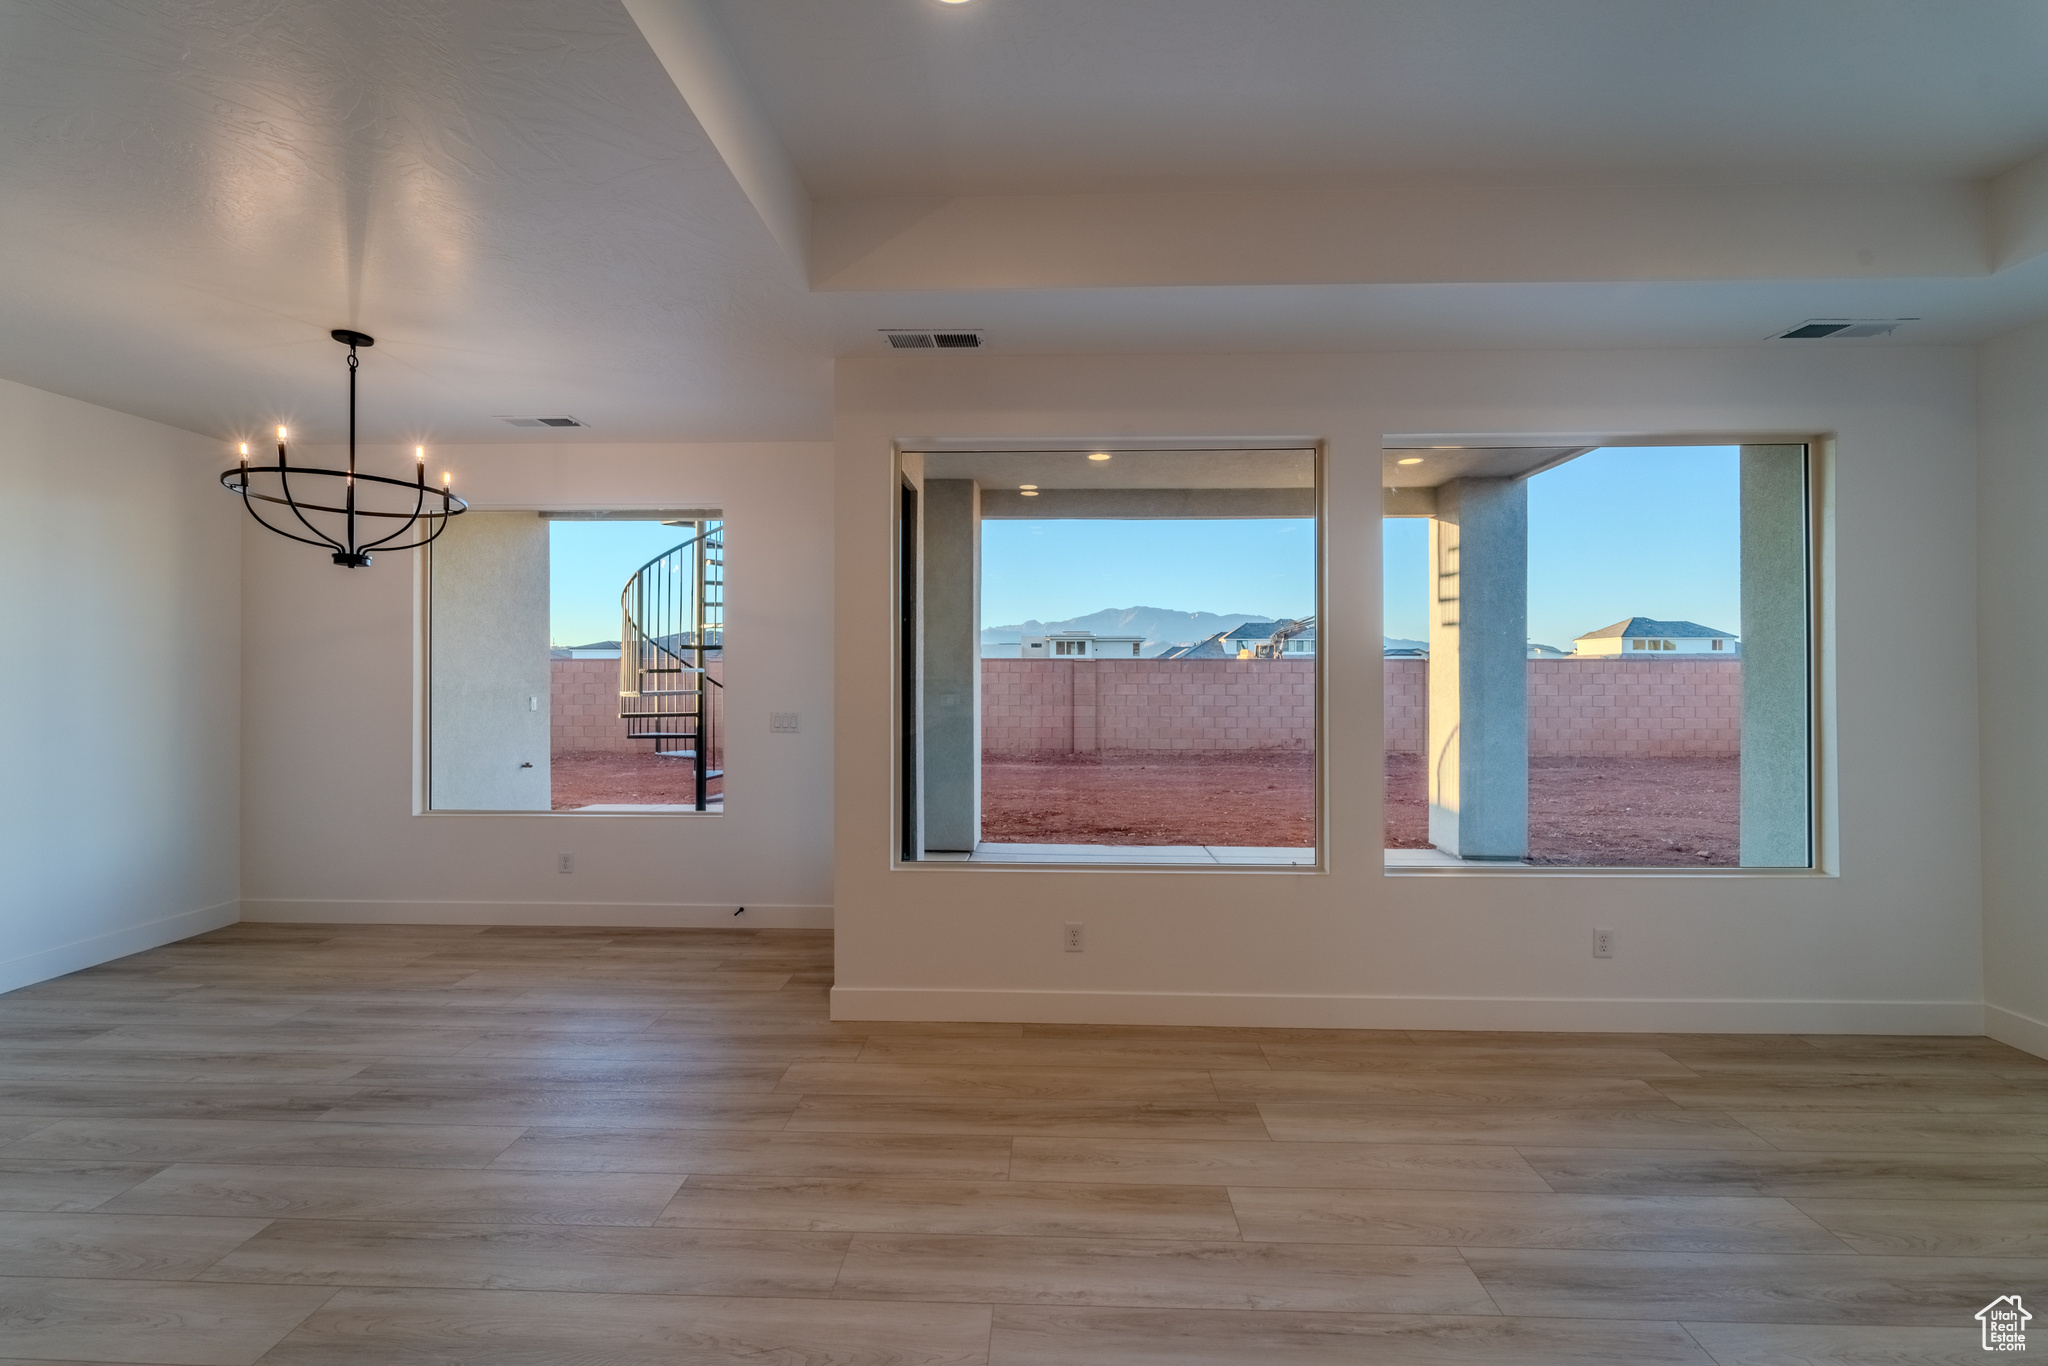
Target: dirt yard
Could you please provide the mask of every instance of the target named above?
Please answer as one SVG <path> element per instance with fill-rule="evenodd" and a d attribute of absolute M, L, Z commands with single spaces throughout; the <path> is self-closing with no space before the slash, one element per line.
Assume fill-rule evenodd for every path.
<path fill-rule="evenodd" d="M 583 751 L 558 753 L 551 756 L 551 809 L 559 811 L 600 804 L 666 805 L 695 803 L 694 768 L 691 759 L 663 757 L 648 753 Z M 709 796 L 716 797 L 722 793 L 722 779 L 713 778 L 708 785 Z"/>
<path fill-rule="evenodd" d="M 1738 863 L 1739 759 L 1728 757 L 1603 758 L 1541 757 L 1530 760 L 1530 863 L 1582 866 L 1734 866 Z M 1386 761 L 1385 843 L 1391 848 L 1428 848 L 1425 776 L 1419 754 L 1389 754 Z"/>
<path fill-rule="evenodd" d="M 1111 753 L 1026 760 L 988 759 L 983 764 L 984 839 L 993 842 L 1119 844 L 1200 844 L 1304 847 L 1313 841 L 1313 759 L 1308 754 L 1283 752 L 1175 754 Z M 1738 760 L 1731 758 L 1587 759 L 1538 758 L 1531 762 L 1531 861 L 1544 864 L 1631 866 L 1732 866 L 1737 862 Z M 1386 760 L 1385 836 L 1387 848 L 1426 848 L 1426 797 L 1420 755 L 1392 754 Z"/>
<path fill-rule="evenodd" d="M 1306 847 L 1313 845 L 1313 757 L 1306 753 L 1276 752 L 1169 754 L 1119 752 L 1025 760 L 985 759 L 983 765 L 983 840 L 1004 843 L 1077 843 L 1123 845 L 1217 845 Z"/>

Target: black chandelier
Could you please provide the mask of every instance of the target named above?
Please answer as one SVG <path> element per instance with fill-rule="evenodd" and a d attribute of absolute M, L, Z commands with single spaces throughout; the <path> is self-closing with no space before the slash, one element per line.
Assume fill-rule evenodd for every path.
<path fill-rule="evenodd" d="M 277 427 L 277 465 L 251 467 L 248 443 L 240 444 L 240 464 L 221 473 L 221 485 L 241 496 L 251 516 L 267 529 L 300 543 L 331 548 L 333 563 L 347 567 L 368 567 L 375 549 L 403 550 L 427 545 L 443 533 L 450 518 L 467 510 L 467 504 L 452 492 L 450 476 L 444 473 L 442 487 L 430 491 L 425 481 L 425 447 L 416 445 L 416 479 L 409 481 L 356 471 L 356 402 L 357 348 L 374 345 L 372 336 L 348 329 L 335 329 L 330 336 L 348 347 L 349 397 L 348 463 L 345 471 L 287 464 L 287 427 Z M 292 491 L 292 478 L 327 478 L 343 480 L 340 505 L 303 501 Z M 358 506 L 358 482 L 367 494 L 377 494 L 386 486 L 413 492 L 415 501 L 410 511 L 403 510 L 402 500 L 385 495 L 382 501 L 398 504 L 399 511 Z M 256 506 L 257 501 L 286 507 L 310 536 L 300 535 L 266 520 Z M 398 520 L 399 526 L 387 535 L 367 541 L 359 537 L 359 518 L 381 519 L 369 527 L 376 531 L 385 521 Z M 341 519 L 331 535 L 308 518 L 308 512 Z M 274 477 L 275 492 L 263 492 L 251 487 L 251 476 Z M 417 528 L 423 533 L 419 539 L 392 544 Z"/>

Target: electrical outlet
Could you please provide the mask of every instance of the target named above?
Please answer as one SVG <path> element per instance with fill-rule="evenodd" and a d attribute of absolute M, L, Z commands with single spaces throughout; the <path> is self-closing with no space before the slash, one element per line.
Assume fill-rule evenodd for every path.
<path fill-rule="evenodd" d="M 1084 952 L 1084 933 L 1083 924 L 1076 922 L 1069 922 L 1064 927 L 1064 950 L 1068 952 Z"/>
<path fill-rule="evenodd" d="M 575 870 L 575 858 L 572 853 L 564 852 L 558 854 L 558 872 L 562 874 L 572 874 Z"/>
<path fill-rule="evenodd" d="M 1616 932 L 1610 929 L 1595 929 L 1593 933 L 1593 957 L 1606 959 L 1615 957 Z"/>
<path fill-rule="evenodd" d="M 771 712 L 770 727 L 772 733 L 798 733 L 800 729 L 800 717 L 798 712 Z"/>

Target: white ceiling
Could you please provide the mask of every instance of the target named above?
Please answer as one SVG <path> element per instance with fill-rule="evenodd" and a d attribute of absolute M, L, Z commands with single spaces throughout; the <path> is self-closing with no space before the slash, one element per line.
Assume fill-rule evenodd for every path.
<path fill-rule="evenodd" d="M 1981 183 L 2048 153 L 2048 6 L 2022 0 L 977 0 L 646 0 L 712 8 L 724 25 L 723 67 L 820 213 L 851 197 L 1272 185 L 1535 184 L 1557 176 L 1636 177 L 1635 184 L 1776 185 L 1793 195 L 1844 178 L 1958 189 L 1953 222 L 1869 213 L 1876 248 L 1803 209 L 1806 238 L 1766 246 L 1738 279 L 1704 256 L 1608 278 L 1561 260 L 1479 276 L 1436 261 L 1400 276 L 1346 264 L 1298 283 L 1211 283 L 1211 276 L 1121 277 L 1114 262 L 1080 286 L 1017 287 L 993 237 L 936 284 L 806 281 L 706 128 L 623 6 L 591 0 L 10 0 L 0 18 L 0 375 L 223 437 L 288 419 L 313 441 L 339 434 L 344 371 L 328 328 L 353 325 L 380 339 L 364 359 L 365 432 L 374 440 L 561 441 L 494 422 L 493 414 L 569 412 L 594 424 L 582 440 L 821 438 L 829 433 L 831 358 L 882 351 L 882 326 L 985 327 L 992 353 L 1287 350 L 1546 345 L 1754 345 L 1809 316 L 1919 316 L 1894 339 L 1831 346 L 1970 341 L 2048 315 L 2048 254 L 1984 255 L 1998 197 Z"/>
<path fill-rule="evenodd" d="M 985 0 L 947 7 L 930 0 L 717 0 L 717 10 L 807 188 L 820 197 L 914 192 L 991 193 L 1287 177 L 1730 173 L 1989 177 L 2048 150 L 2048 7 L 2035 0 L 1186 0 Z"/>
<path fill-rule="evenodd" d="M 948 451 L 923 453 L 926 478 L 972 479 L 991 489 L 1008 489 L 1026 485 L 1042 489 L 1309 489 L 1316 483 L 1313 450 L 1126 450 L 1111 446 L 1094 453 L 1079 451 Z M 1091 459 L 1096 453 L 1110 456 L 1105 462 Z"/>
<path fill-rule="evenodd" d="M 363 359 L 365 417 L 372 434 L 403 439 L 536 439 L 489 420 L 492 414 L 569 412 L 592 420 L 594 436 L 812 436 L 828 422 L 829 348 L 813 306 L 622 8 L 594 0 L 37 0 L 0 9 L 0 375 L 220 435 L 289 418 L 313 440 L 342 431 L 343 351 L 326 333 L 350 325 L 378 337 Z"/>

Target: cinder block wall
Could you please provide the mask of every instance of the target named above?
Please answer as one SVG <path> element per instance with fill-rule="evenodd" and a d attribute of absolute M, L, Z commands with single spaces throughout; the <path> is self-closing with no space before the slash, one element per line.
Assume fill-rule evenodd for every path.
<path fill-rule="evenodd" d="M 653 752 L 654 741 L 628 739 L 628 723 L 619 716 L 619 661 L 615 659 L 553 659 L 551 697 L 551 754 L 575 752 Z M 714 678 L 722 678 L 722 664 L 714 660 L 708 668 Z M 714 761 L 722 761 L 722 737 L 714 752 Z"/>
<path fill-rule="evenodd" d="M 1007 756 L 1113 750 L 1205 751 L 1310 748 L 1314 734 L 1314 674 L 1312 661 L 986 660 L 982 662 L 983 744 L 986 755 Z M 1093 706 L 1087 705 L 1092 681 Z"/>
<path fill-rule="evenodd" d="M 1314 739 L 1313 663 L 1309 661 L 1145 661 L 983 660 L 982 668 L 984 754 L 1013 757 L 1105 749 L 1203 751 L 1309 748 Z M 1736 756 L 1740 751 L 1742 681 L 1740 659 L 1618 659 L 1528 661 L 1530 753 L 1537 756 Z M 1388 750 L 1419 754 L 1426 740 L 1427 660 L 1383 660 L 1383 719 Z"/>
<path fill-rule="evenodd" d="M 1428 681 L 1427 659 L 1409 659 L 1383 660 L 1383 719 L 1386 749 L 1393 752 L 1420 753 L 1425 749 Z"/>
<path fill-rule="evenodd" d="M 1742 707 L 1741 659 L 1673 658 L 1642 660 L 1624 658 L 1529 661 L 1529 746 L 1535 756 L 1739 756 Z"/>

